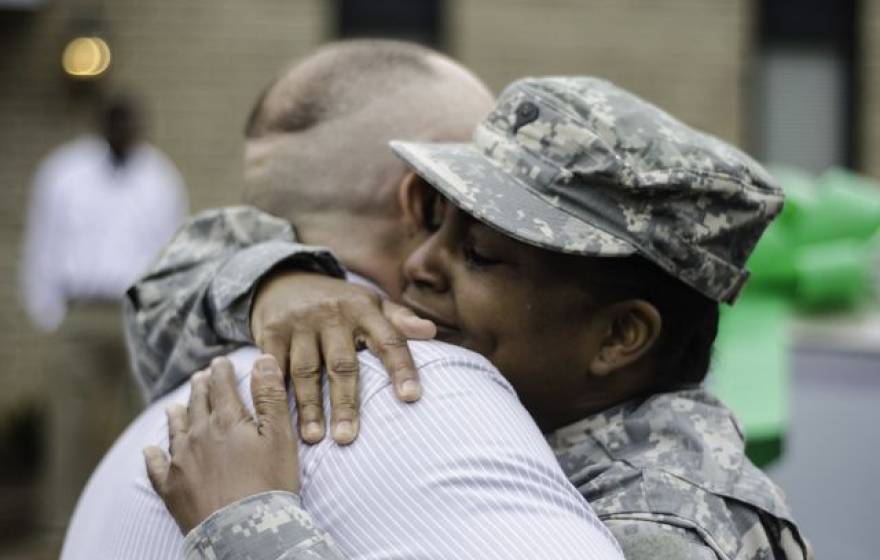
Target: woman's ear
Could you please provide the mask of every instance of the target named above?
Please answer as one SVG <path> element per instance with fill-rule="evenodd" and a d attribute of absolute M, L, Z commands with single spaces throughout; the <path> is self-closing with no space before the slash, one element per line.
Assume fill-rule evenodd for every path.
<path fill-rule="evenodd" d="M 402 178 L 398 188 L 398 200 L 402 213 L 402 217 L 407 233 L 411 236 L 425 229 L 427 224 L 429 205 L 436 194 L 433 188 L 414 172 L 409 172 Z"/>
<path fill-rule="evenodd" d="M 599 348 L 590 364 L 590 371 L 593 375 L 605 376 L 634 363 L 644 356 L 654 347 L 662 329 L 662 321 L 659 313 L 653 305 L 644 300 L 636 299 L 615 303 L 600 311 L 601 320 L 605 322 Z"/>

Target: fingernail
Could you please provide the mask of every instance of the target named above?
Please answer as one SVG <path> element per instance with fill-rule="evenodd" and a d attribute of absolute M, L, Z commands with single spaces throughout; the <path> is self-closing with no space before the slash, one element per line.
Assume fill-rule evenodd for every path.
<path fill-rule="evenodd" d="M 421 394 L 420 385 L 411 379 L 406 379 L 400 386 L 400 391 L 401 397 L 407 400 L 415 400 L 419 398 Z"/>
<path fill-rule="evenodd" d="M 412 326 L 415 328 L 424 328 L 426 332 L 425 336 L 432 338 L 436 336 L 437 328 L 436 324 L 429 320 L 420 318 L 416 318 L 419 324 Z"/>
<path fill-rule="evenodd" d="M 303 436 L 306 440 L 311 441 L 318 441 L 323 438 L 323 430 L 319 422 L 311 421 L 306 423 L 303 430 Z"/>
<path fill-rule="evenodd" d="M 339 443 L 350 443 L 354 438 L 354 427 L 351 421 L 344 420 L 337 423 L 334 429 L 334 439 Z"/>
<path fill-rule="evenodd" d="M 258 365 L 259 371 L 264 374 L 270 374 L 275 372 L 275 368 L 273 363 L 266 360 L 261 360 Z"/>

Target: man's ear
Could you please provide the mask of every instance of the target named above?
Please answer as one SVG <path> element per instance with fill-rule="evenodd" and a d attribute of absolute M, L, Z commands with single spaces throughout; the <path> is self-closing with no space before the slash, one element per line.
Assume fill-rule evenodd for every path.
<path fill-rule="evenodd" d="M 613 304 L 600 311 L 603 333 L 598 351 L 590 362 L 590 374 L 604 376 L 612 373 L 637 361 L 648 353 L 655 345 L 661 333 L 662 323 L 660 314 L 652 304 L 640 299 L 634 299 Z"/>
<path fill-rule="evenodd" d="M 408 234 L 413 235 L 420 231 L 424 230 L 426 226 L 427 212 L 428 205 L 435 193 L 432 187 L 414 172 L 409 172 L 402 178 L 398 188 L 398 200 L 402 213 L 402 217 Z"/>

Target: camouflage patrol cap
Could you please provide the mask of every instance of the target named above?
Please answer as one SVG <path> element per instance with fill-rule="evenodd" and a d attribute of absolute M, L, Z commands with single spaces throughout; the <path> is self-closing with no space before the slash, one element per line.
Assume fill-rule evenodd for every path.
<path fill-rule="evenodd" d="M 781 210 L 784 194 L 775 182 L 761 166 L 737 149 L 713 136 L 694 130 L 648 102 L 604 80 L 590 77 L 548 77 L 517 80 L 502 92 L 493 111 L 477 128 L 470 144 L 391 142 L 392 149 L 424 178 L 467 213 L 518 240 L 550 250 L 581 255 L 611 257 L 639 254 L 715 301 L 733 302 L 748 276 L 744 264 L 766 226 Z"/>

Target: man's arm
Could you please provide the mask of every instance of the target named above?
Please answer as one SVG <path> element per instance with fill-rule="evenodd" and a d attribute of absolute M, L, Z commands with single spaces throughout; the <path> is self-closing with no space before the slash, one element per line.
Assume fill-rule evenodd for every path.
<path fill-rule="evenodd" d="M 41 330 L 48 332 L 53 331 L 60 326 L 66 313 L 66 303 L 63 290 L 58 285 L 58 277 L 59 249 L 57 235 L 57 195 L 55 187 L 57 175 L 50 159 L 41 165 L 34 179 L 25 232 L 20 285 L 26 310 L 33 324 Z"/>
<path fill-rule="evenodd" d="M 126 330 L 134 371 L 147 397 L 151 400 L 161 397 L 214 358 L 251 341 L 249 318 L 254 288 L 268 271 L 282 263 L 335 276 L 343 276 L 343 270 L 327 250 L 296 244 L 293 230 L 289 223 L 252 207 L 240 206 L 202 212 L 187 221 L 165 249 L 149 272 L 128 291 L 125 301 Z"/>

